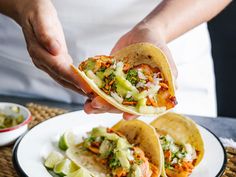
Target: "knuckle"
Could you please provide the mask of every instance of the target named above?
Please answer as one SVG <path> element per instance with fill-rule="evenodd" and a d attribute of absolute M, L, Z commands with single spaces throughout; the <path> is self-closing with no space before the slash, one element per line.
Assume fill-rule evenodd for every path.
<path fill-rule="evenodd" d="M 60 67 L 60 64 L 57 63 L 59 62 L 55 62 L 51 67 L 51 68 L 56 74 L 60 74 L 60 69 L 61 71 Z M 62 77 L 61 75 L 60 77 Z"/>
<path fill-rule="evenodd" d="M 41 28 L 42 29 L 39 29 L 38 33 L 39 37 L 42 42 L 47 44 L 48 43 L 50 42 L 50 36 L 45 30 Z"/>
<path fill-rule="evenodd" d="M 36 56 L 36 50 L 35 50 L 33 45 L 27 45 L 27 49 L 29 54 L 30 55 L 32 59 L 33 58 Z"/>
<path fill-rule="evenodd" d="M 33 63 L 37 68 L 42 70 L 42 66 L 39 64 L 35 58 L 32 58 L 32 61 Z"/>

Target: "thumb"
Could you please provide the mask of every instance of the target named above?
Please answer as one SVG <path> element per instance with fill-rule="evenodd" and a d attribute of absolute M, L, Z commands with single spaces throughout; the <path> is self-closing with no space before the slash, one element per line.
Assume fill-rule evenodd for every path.
<path fill-rule="evenodd" d="M 113 48 L 110 53 L 111 55 L 115 53 L 119 50 L 129 45 L 129 44 L 126 39 L 125 37 L 126 35 L 122 37 L 117 41 L 117 42 Z"/>

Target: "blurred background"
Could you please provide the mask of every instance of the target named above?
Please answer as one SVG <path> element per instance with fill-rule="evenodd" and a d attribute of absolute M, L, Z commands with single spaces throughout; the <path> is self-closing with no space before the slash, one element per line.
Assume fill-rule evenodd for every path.
<path fill-rule="evenodd" d="M 236 75 L 236 47 L 235 43 L 236 39 L 236 2 L 234 1 L 217 16 L 208 23 L 208 27 L 210 34 L 212 45 L 212 54 L 214 62 L 216 82 L 217 102 L 218 116 L 236 117 L 236 78 L 234 78 Z"/>
<path fill-rule="evenodd" d="M 208 24 L 208 29 L 209 29 L 212 46 L 212 57 L 213 55 L 215 74 L 216 82 L 217 102 L 218 116 L 236 117 L 235 98 L 236 100 L 236 84 L 234 81 L 234 76 L 236 76 L 236 50 L 235 46 L 236 36 L 236 2 L 234 1 L 217 16 L 211 20 Z M 41 93 L 45 94 L 44 90 L 37 86 L 37 94 Z M 7 97 L 0 95 L 0 99 L 7 101 L 11 101 Z M 1 70 L 3 74 L 0 74 L 0 77 L 4 77 L 7 72 Z M 73 43 L 68 43 L 69 47 L 77 46 Z M 12 83 L 19 82 L 17 78 L 11 81 Z M 14 53 L 20 52 L 15 50 L 15 51 L 11 53 Z M 58 85 L 55 85 L 56 88 L 59 89 Z M 10 38 L 15 41 L 14 37 Z M 32 69 L 36 72 L 35 68 Z M 14 45 L 18 45 L 15 43 L 14 41 Z M 55 95 L 56 98 L 59 95 Z M 22 35 L 20 30 L 19 33 Z M 10 19 L 5 19 L 8 21 Z M 6 35 L 8 32 L 6 30 Z M 113 42 L 115 42 L 115 37 Z M 43 73 L 45 76 L 47 74 Z M 77 108 L 77 105 L 74 107 Z M 26 49 L 24 52 L 26 53 Z M 15 68 L 14 66 L 11 68 Z M 73 55 L 76 56 L 76 54 Z M 59 88 L 62 89 L 62 87 Z"/>

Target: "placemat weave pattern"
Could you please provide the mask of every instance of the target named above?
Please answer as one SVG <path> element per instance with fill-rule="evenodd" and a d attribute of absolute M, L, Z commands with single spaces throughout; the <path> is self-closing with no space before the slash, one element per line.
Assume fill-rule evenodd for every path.
<path fill-rule="evenodd" d="M 25 106 L 30 110 L 33 120 L 30 122 L 29 127 L 30 129 L 39 123 L 44 121 L 57 115 L 59 115 L 67 112 L 67 110 L 65 110 L 57 108 L 52 108 L 45 106 L 32 103 L 30 103 Z M 12 163 L 12 151 L 13 145 L 9 145 L 11 146 L 1 147 L 0 148 L 0 177 L 18 177 Z"/>
<path fill-rule="evenodd" d="M 33 119 L 31 122 L 29 126 L 30 129 L 39 123 L 44 121 L 57 115 L 59 115 L 67 112 L 67 110 L 65 110 L 57 108 L 53 108 L 45 106 L 32 103 L 30 103 L 25 106 L 30 110 Z M 18 176 L 13 166 L 12 161 L 12 151 L 13 145 L 9 145 L 11 146 L 4 147 L 0 147 L 0 177 L 18 177 Z M 226 148 L 228 161 L 227 162 L 227 166 L 225 171 L 222 177 L 236 177 L 236 149 L 230 148 Z"/>
<path fill-rule="evenodd" d="M 228 147 L 224 148 L 226 149 L 227 155 L 227 165 L 224 173 L 222 177 L 236 177 L 236 149 Z"/>

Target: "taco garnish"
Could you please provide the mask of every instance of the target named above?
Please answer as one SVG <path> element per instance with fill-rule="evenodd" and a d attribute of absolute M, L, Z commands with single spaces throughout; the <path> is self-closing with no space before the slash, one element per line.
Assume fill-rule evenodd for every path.
<path fill-rule="evenodd" d="M 204 144 L 201 135 L 195 122 L 188 118 L 182 115 L 174 113 L 168 113 L 159 117 L 150 124 L 156 129 L 158 134 L 160 134 L 160 142 L 162 147 L 164 159 L 164 169 L 161 176 L 176 177 L 186 177 L 190 175 L 195 167 L 195 166 L 199 164 L 203 157 L 204 153 Z"/>
<path fill-rule="evenodd" d="M 79 166 L 83 166 L 87 168 L 96 176 L 124 177 L 157 177 L 160 171 L 155 165 L 151 163 L 145 155 L 144 151 L 140 148 L 134 145 L 130 144 L 127 140 L 124 135 L 112 129 L 103 127 L 97 127 L 92 129 L 92 131 L 88 133 L 88 135 L 78 147 L 75 147 L 78 149 L 68 149 L 67 155 L 73 160 L 77 163 L 78 159 L 82 158 L 80 154 L 84 153 L 88 153 L 86 157 L 90 156 L 92 161 L 97 164 L 88 165 L 89 161 L 85 162 L 84 163 L 85 159 L 79 160 Z M 75 160 L 74 156 L 78 155 L 79 153 L 79 158 Z M 93 170 L 98 168 L 103 169 L 98 173 L 99 170 Z M 84 164 L 81 164 L 82 160 Z"/>
<path fill-rule="evenodd" d="M 131 50 L 130 54 L 125 48 L 124 53 L 128 53 L 125 57 L 119 55 L 123 53 L 122 50 L 113 56 L 108 56 L 102 55 L 89 58 L 83 62 L 79 66 L 79 71 L 84 73 L 86 77 L 93 81 L 98 88 L 106 95 L 102 97 L 105 99 L 108 97 L 114 98 L 115 102 L 115 107 L 117 104 L 122 105 L 118 108 L 127 108 L 126 112 L 137 114 L 157 114 L 173 108 L 177 103 L 174 93 L 173 82 L 168 78 L 172 77 L 170 71 L 168 74 L 163 72 L 167 68 L 159 67 L 156 63 L 154 66 L 154 61 L 155 55 L 147 55 L 138 49 L 146 46 L 154 48 L 154 46 L 147 44 L 135 44 L 130 46 L 131 49 L 137 47 L 137 55 L 141 55 L 138 59 L 134 57 L 135 50 Z M 155 47 L 156 51 L 154 53 L 160 51 Z M 160 57 L 159 56 L 160 60 L 164 60 L 164 59 Z"/>
<path fill-rule="evenodd" d="M 160 137 L 160 140 L 164 155 L 164 159 L 165 161 L 164 163 L 165 169 L 167 176 L 172 177 L 185 177 L 189 176 L 192 172 L 195 163 L 197 158 L 197 151 L 189 144 L 179 144 L 175 143 L 173 138 L 169 135 L 164 135 Z"/>

